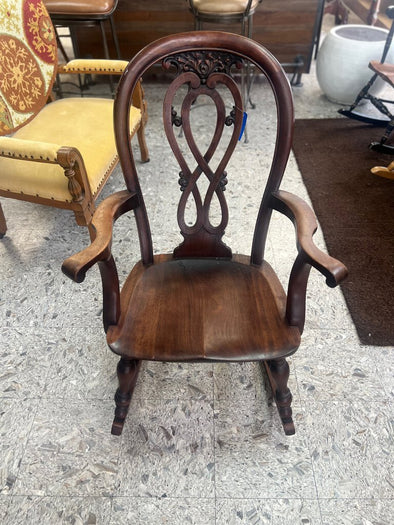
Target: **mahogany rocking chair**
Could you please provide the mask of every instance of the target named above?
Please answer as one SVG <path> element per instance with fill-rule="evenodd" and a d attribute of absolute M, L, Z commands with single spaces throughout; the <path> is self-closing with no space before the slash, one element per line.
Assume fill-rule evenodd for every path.
<path fill-rule="evenodd" d="M 107 198 L 97 208 L 92 223 L 96 236 L 91 246 L 64 261 L 62 270 L 77 283 L 83 281 L 89 268 L 98 263 L 102 277 L 104 301 L 103 321 L 109 347 L 120 356 L 118 368 L 119 387 L 115 396 L 116 406 L 112 434 L 121 434 L 142 360 L 207 362 L 259 361 L 265 364 L 285 433 L 289 436 L 295 432 L 291 407 L 291 394 L 287 385 L 289 370 L 286 358 L 295 352 L 299 346 L 304 323 L 306 287 L 312 265 L 324 275 L 329 286 L 334 287 L 346 276 L 347 270 L 343 264 L 322 252 L 311 241 L 317 226 L 313 212 L 300 198 L 279 189 L 292 143 L 293 111 L 291 88 L 281 66 L 265 48 L 248 38 L 230 33 L 204 31 L 169 36 L 150 44 L 131 61 L 121 80 L 115 103 L 115 131 L 119 156 L 127 188 Z M 267 78 L 275 95 L 277 110 L 277 138 L 269 175 L 257 218 L 250 255 L 235 254 L 222 240 L 229 218 L 225 195 L 227 180 L 226 168 L 239 139 L 243 123 L 242 96 L 232 76 L 232 67 L 242 67 L 243 60 L 250 60 Z M 133 91 L 140 77 L 157 61 L 167 70 L 174 71 L 174 79 L 168 88 L 163 103 L 163 124 L 171 148 L 180 167 L 180 198 L 177 217 L 183 240 L 171 253 L 154 255 L 149 220 L 128 138 L 128 111 Z M 264 248 L 271 215 L 274 210 L 284 214 L 295 224 L 298 252 L 290 276 L 287 296 L 271 266 L 264 259 Z M 142 259 L 135 265 L 120 292 L 117 271 L 111 250 L 113 222 L 121 215 L 131 210 L 135 213 Z M 210 113 L 214 121 L 212 138 L 206 150 L 200 152 L 193 134 L 190 118 L 191 107 L 199 96 L 209 97 L 217 110 Z M 174 127 L 181 125 L 193 160 L 188 164 Z M 210 208 L 214 197 L 218 200 L 221 213 L 219 223 L 211 221 Z M 193 225 L 185 216 L 187 202 L 194 198 L 195 220 Z M 215 160 L 216 168 L 212 164 L 220 140 L 226 138 L 223 157 Z M 228 113 L 221 95 L 225 89 L 232 102 Z M 205 195 L 200 192 L 199 179 L 206 179 L 207 189 Z M 186 92 L 182 101 L 178 102 L 179 91 Z"/>

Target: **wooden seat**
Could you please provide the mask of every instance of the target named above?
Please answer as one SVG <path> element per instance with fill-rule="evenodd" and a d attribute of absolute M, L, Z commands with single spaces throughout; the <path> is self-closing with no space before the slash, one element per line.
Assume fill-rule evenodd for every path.
<path fill-rule="evenodd" d="M 135 359 L 155 360 L 158 354 L 167 361 L 206 360 L 224 361 L 272 359 L 289 355 L 299 347 L 300 335 L 298 328 L 289 326 L 285 320 L 286 294 L 268 263 L 258 268 L 250 265 L 249 258 L 235 255 L 231 260 L 205 259 L 174 259 L 171 255 L 155 257 L 153 265 L 146 267 L 141 263 L 136 266 L 123 287 L 122 296 L 121 318 L 116 326 L 111 326 L 107 334 L 108 344 L 115 353 Z M 170 328 L 181 320 L 181 330 Z M 191 296 L 199 299 L 191 302 Z M 171 331 L 174 337 L 168 337 Z"/>
<path fill-rule="evenodd" d="M 298 349 L 304 324 L 306 289 L 310 268 L 315 267 L 324 275 L 329 286 L 334 286 L 347 275 L 343 264 L 322 252 L 311 241 L 317 226 L 312 210 L 300 198 L 279 189 L 291 147 L 294 115 L 291 90 L 283 69 L 267 50 L 252 40 L 236 34 L 202 31 L 173 35 L 150 44 L 131 61 L 122 79 L 115 102 L 115 134 L 127 189 L 110 196 L 99 205 L 91 223 L 96 238 L 88 248 L 66 260 L 63 265 L 63 272 L 77 282 L 82 282 L 89 268 L 98 263 L 101 272 L 104 296 L 103 319 L 109 348 L 120 357 L 118 368 L 119 387 L 115 396 L 116 407 L 112 433 L 121 434 L 142 360 L 171 361 L 257 361 L 264 362 L 285 432 L 290 435 L 295 432 L 291 409 L 291 394 L 287 385 L 289 370 L 286 358 Z M 171 149 L 180 167 L 176 169 L 163 157 L 159 178 L 179 177 L 180 196 L 176 214 L 182 242 L 171 253 L 154 255 L 150 224 L 128 138 L 128 109 L 133 91 L 140 77 L 157 63 L 174 75 L 163 99 L 162 123 Z M 272 164 L 260 208 L 256 208 L 257 219 L 250 255 L 235 254 L 222 240 L 230 217 L 225 196 L 227 187 L 232 188 L 232 172 L 227 166 L 238 143 L 243 124 L 243 100 L 232 74 L 248 59 L 267 77 L 274 93 L 278 111 L 268 110 L 270 116 L 277 115 L 276 147 L 270 161 L 264 146 L 267 140 L 257 140 L 255 150 L 250 151 L 250 182 L 258 178 L 254 152 Z M 293 264 L 286 294 L 272 268 L 264 258 L 264 248 L 271 215 L 274 211 L 284 214 L 295 223 L 297 255 Z M 134 210 L 142 259 L 133 268 L 120 292 L 115 261 L 111 251 L 113 223 L 120 215 Z M 200 96 L 214 106 L 206 113 L 207 122 L 213 120 L 212 137 L 203 150 L 198 147 L 201 137 L 206 138 L 206 129 L 194 131 L 190 120 L 192 107 Z M 190 201 L 194 202 L 195 215 L 192 221 L 187 211 Z M 217 201 L 214 221 L 211 215 L 213 198 Z M 183 127 L 183 138 L 175 129 Z M 248 185 L 254 194 L 258 186 Z M 168 207 L 174 199 L 168 198 Z"/>
<path fill-rule="evenodd" d="M 371 61 L 369 64 L 370 69 L 371 69 L 376 73 L 386 82 L 392 87 L 394 87 L 394 64 L 377 62 L 378 61 Z"/>

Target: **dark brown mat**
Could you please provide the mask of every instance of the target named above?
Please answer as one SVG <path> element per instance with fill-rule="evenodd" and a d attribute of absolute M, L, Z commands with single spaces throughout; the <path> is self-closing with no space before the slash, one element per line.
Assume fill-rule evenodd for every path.
<path fill-rule="evenodd" d="M 299 120 L 295 124 L 294 151 L 298 165 L 322 229 L 329 253 L 344 262 L 349 270 L 349 276 L 342 286 L 347 304 L 362 344 L 377 345 L 394 345 L 394 181 L 375 176 L 370 173 L 370 168 L 377 165 L 386 166 L 393 160 L 394 156 L 371 151 L 368 147 L 370 142 L 380 139 L 384 129 L 344 118 Z"/>

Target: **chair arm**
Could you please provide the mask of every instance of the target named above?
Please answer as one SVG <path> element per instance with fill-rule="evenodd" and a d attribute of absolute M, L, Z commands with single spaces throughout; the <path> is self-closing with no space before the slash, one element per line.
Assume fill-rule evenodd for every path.
<path fill-rule="evenodd" d="M 326 277 L 327 286 L 334 287 L 340 283 L 347 275 L 347 269 L 345 265 L 322 251 L 313 243 L 313 236 L 317 229 L 317 224 L 315 216 L 312 210 L 307 203 L 300 198 L 286 191 L 280 190 L 272 194 L 272 200 L 271 204 L 272 208 L 282 213 L 292 220 L 296 228 L 297 244 L 298 251 L 304 262 L 314 267 Z"/>
<path fill-rule="evenodd" d="M 0 137 L 0 156 L 12 159 L 53 164 L 57 164 L 63 168 L 65 177 L 68 179 L 68 190 L 73 201 L 76 202 L 81 202 L 85 199 L 91 200 L 92 196 L 83 160 L 79 151 L 75 148 L 56 144 L 24 139 L 20 139 L 12 137 Z"/>
<path fill-rule="evenodd" d="M 137 194 L 124 190 L 111 195 L 101 202 L 94 213 L 90 227 L 91 233 L 93 239 L 91 245 L 74 255 L 70 257 L 63 262 L 62 269 L 63 273 L 76 282 L 83 282 L 87 271 L 96 263 L 102 261 L 108 261 L 111 257 L 111 253 L 113 225 L 117 218 L 126 212 L 137 207 L 139 203 Z"/>
<path fill-rule="evenodd" d="M 57 72 L 60 74 L 89 74 L 112 75 L 121 75 L 128 64 L 128 61 L 120 60 L 90 59 L 75 59 L 65 64 L 59 64 Z"/>
<path fill-rule="evenodd" d="M 339 261 L 322 252 L 313 242 L 312 238 L 317 229 L 316 217 L 310 207 L 301 199 L 287 192 L 280 190 L 272 193 L 271 204 L 272 208 L 282 213 L 292 220 L 296 229 L 298 255 L 293 265 L 289 279 L 286 308 L 286 318 L 290 326 L 297 326 L 302 334 L 305 321 L 306 293 L 310 270 L 312 266 L 321 272 L 326 278 L 326 282 L 330 287 L 334 287 L 342 281 L 347 275 L 347 268 Z"/>
<path fill-rule="evenodd" d="M 0 138 L 0 156 L 11 158 L 40 162 L 54 163 L 58 163 L 58 152 L 61 146 L 57 144 L 36 141 L 30 140 L 18 139 L 4 136 Z"/>

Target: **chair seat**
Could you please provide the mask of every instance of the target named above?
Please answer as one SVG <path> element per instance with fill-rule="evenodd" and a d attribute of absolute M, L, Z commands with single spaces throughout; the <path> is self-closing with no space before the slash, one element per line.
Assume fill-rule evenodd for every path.
<path fill-rule="evenodd" d="M 114 0 L 45 0 L 45 5 L 50 15 L 68 15 L 68 17 L 83 17 L 90 16 L 95 17 L 110 16 L 114 10 L 117 2 Z"/>
<path fill-rule="evenodd" d="M 249 265 L 249 258 L 241 255 L 234 256 L 232 260 L 216 259 L 173 259 L 172 255 L 155 256 L 155 264 L 145 268 L 140 262 L 136 265 L 126 281 L 121 294 L 122 314 L 118 325 L 109 327 L 106 340 L 113 352 L 135 359 L 175 361 L 189 360 L 242 361 L 276 358 L 292 354 L 300 345 L 300 334 L 298 328 L 288 326 L 285 316 L 285 292 L 271 267 L 265 261 L 261 268 Z"/>
<path fill-rule="evenodd" d="M 376 61 L 371 61 L 369 65 L 370 68 L 374 71 L 379 74 L 380 77 L 388 83 L 392 87 L 394 87 L 394 64 L 387 63 L 383 63 Z"/>
<path fill-rule="evenodd" d="M 112 170 L 117 157 L 113 126 L 113 103 L 112 99 L 87 98 L 64 98 L 46 105 L 40 113 L 29 123 L 14 133 L 14 138 L 44 142 L 73 147 L 79 150 L 83 158 L 93 196 L 99 191 L 107 176 Z M 11 192 L 42 197 L 64 202 L 71 202 L 71 196 L 68 190 L 68 180 L 64 174 L 63 168 L 56 164 L 45 164 L 5 158 L 0 158 L 0 189 Z M 132 106 L 130 116 L 130 133 L 134 132 L 140 123 L 141 113 L 139 109 Z M 86 123 L 89 123 L 89 133 L 86 132 Z"/>
<path fill-rule="evenodd" d="M 247 6 L 248 0 L 226 0 L 222 1 L 212 0 L 194 0 L 194 5 L 197 11 L 202 14 L 217 14 L 224 15 L 242 14 L 245 10 Z M 260 0 L 253 0 L 251 5 L 250 12 L 252 13 L 256 8 Z"/>

